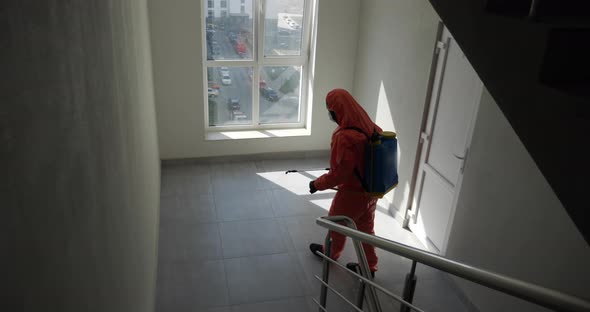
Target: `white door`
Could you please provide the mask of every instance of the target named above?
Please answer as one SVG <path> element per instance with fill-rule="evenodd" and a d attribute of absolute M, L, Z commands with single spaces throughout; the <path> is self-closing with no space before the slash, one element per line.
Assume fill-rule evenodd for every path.
<path fill-rule="evenodd" d="M 461 184 L 463 168 L 468 152 L 474 120 L 483 88 L 482 82 L 446 28 L 443 32 L 437 66 L 427 120 L 421 136 L 421 151 L 412 206 L 410 213 L 411 218 L 409 224 L 410 228 L 430 251 L 444 254 L 454 214 L 456 199 Z"/>

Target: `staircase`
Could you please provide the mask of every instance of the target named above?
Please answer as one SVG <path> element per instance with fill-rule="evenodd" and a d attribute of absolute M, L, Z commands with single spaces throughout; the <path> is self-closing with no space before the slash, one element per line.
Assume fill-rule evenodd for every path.
<path fill-rule="evenodd" d="M 590 201 L 586 198 L 590 191 L 590 170 L 587 163 L 590 159 L 590 0 L 429 0 L 464 52 L 567 211 L 586 241 L 590 244 Z"/>

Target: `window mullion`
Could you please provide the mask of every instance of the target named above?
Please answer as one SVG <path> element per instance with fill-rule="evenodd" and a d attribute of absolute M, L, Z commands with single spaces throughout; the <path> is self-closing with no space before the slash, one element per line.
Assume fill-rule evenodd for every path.
<path fill-rule="evenodd" d="M 303 30 L 302 35 L 303 35 L 301 47 L 301 57 L 303 57 L 307 60 L 309 60 L 310 43 L 312 31 L 311 31 L 313 15 L 312 14 L 312 0 L 305 0 L 304 7 L 304 11 Z"/>
<path fill-rule="evenodd" d="M 252 91 L 252 99 L 253 103 L 252 108 L 252 122 L 254 127 L 258 127 L 260 123 L 259 119 L 260 113 L 260 95 L 259 91 L 260 69 L 263 62 L 263 46 L 265 21 L 264 16 L 265 15 L 264 8 L 264 0 L 255 1 L 254 15 L 255 43 L 256 41 L 255 50 L 256 50 L 253 56 L 255 60 L 253 68 Z"/>

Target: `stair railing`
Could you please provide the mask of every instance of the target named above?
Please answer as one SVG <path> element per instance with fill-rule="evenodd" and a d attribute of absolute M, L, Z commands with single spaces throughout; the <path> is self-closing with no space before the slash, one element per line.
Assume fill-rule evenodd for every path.
<path fill-rule="evenodd" d="M 412 304 L 417 280 L 415 274 L 416 264 L 420 263 L 489 288 L 556 311 L 573 312 L 590 312 L 590 304 L 587 300 L 541 286 L 478 268 L 390 240 L 358 231 L 353 220 L 344 216 L 329 216 L 316 219 L 317 224 L 329 230 L 325 240 L 325 248 L 324 253 L 317 253 L 324 259 L 323 264 L 322 278 L 315 276 L 321 283 L 320 301 L 313 300 L 318 306 L 320 311 L 327 311 L 327 292 L 331 291 L 358 312 L 363 312 L 363 304 L 366 297 L 368 311 L 375 312 L 381 312 L 382 310 L 377 294 L 377 290 L 401 303 L 400 312 L 415 311 L 424 311 Z M 412 260 L 411 272 L 406 275 L 406 279 L 403 296 L 396 295 L 379 285 L 373 282 L 362 243 L 366 243 L 389 252 Z M 352 271 L 330 258 L 331 247 L 330 230 L 342 234 L 352 239 L 357 257 L 360 270 L 360 275 Z M 329 274 L 330 264 L 334 264 L 359 279 L 360 288 L 355 305 L 329 284 Z"/>

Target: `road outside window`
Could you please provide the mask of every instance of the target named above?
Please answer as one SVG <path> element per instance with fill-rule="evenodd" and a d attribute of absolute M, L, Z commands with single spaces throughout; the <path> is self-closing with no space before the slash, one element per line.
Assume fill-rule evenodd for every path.
<path fill-rule="evenodd" d="M 227 7 L 227 10 L 221 10 L 205 17 L 204 40 L 206 55 L 204 62 L 206 71 L 208 104 L 206 108 L 208 115 L 208 127 L 240 128 L 281 127 L 300 127 L 304 122 L 303 113 L 305 109 L 302 98 L 306 93 L 304 81 L 308 75 L 308 55 L 311 19 L 310 0 L 265 0 L 265 10 L 255 15 L 260 4 L 257 0 L 207 0 L 207 7 Z"/>

